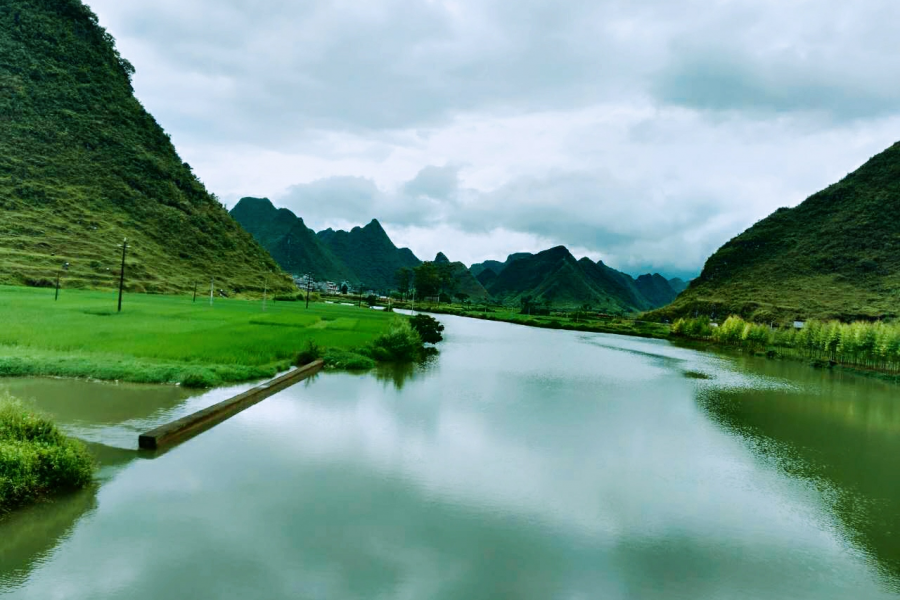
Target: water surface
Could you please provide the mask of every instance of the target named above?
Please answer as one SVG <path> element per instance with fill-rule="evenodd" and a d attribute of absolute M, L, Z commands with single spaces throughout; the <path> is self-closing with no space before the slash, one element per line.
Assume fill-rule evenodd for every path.
<path fill-rule="evenodd" d="M 139 459 L 127 437 L 140 427 L 212 402 L 217 394 L 187 397 L 171 390 L 131 412 L 107 409 L 99 398 L 83 411 L 76 406 L 43 404 L 112 455 L 92 490 L 17 514 L 0 523 L 0 593 L 13 598 L 448 598 L 761 599 L 900 598 L 900 416 L 896 388 L 876 381 L 810 370 L 805 365 L 702 353 L 660 341 L 536 329 L 442 316 L 447 329 L 441 355 L 424 367 L 366 375 L 324 374 L 284 391 L 159 457 Z"/>

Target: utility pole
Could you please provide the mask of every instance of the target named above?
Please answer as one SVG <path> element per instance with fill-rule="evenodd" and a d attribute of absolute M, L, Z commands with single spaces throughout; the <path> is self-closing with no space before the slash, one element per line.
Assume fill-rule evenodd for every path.
<path fill-rule="evenodd" d="M 60 285 L 60 276 L 62 270 L 68 270 L 69 266 L 69 262 L 65 262 L 60 268 L 57 273 L 56 284 L 55 301 L 58 300 Z"/>
<path fill-rule="evenodd" d="M 124 285 L 125 263 L 126 254 L 127 246 L 127 238 L 123 238 L 123 249 L 121 267 L 119 288 L 118 303 L 118 311 L 116 312 L 121 312 L 122 307 L 123 289 Z"/>
<path fill-rule="evenodd" d="M 210 292 L 210 306 L 214 305 L 213 304 L 214 281 L 214 276 L 212 279 L 211 277 Z"/>
<path fill-rule="evenodd" d="M 194 303 L 196 302 L 197 290 L 198 285 L 196 281 L 194 287 L 193 292 L 193 296 L 192 303 Z"/>
<path fill-rule="evenodd" d="M 309 306 L 310 291 L 311 285 L 311 278 L 309 274 L 307 274 L 306 277 L 307 281 L 306 308 L 307 310 Z"/>
<path fill-rule="evenodd" d="M 267 275 L 265 276 L 264 285 L 264 295 L 262 309 L 264 313 L 266 309 L 267 291 Z"/>
<path fill-rule="evenodd" d="M 362 284 L 359 284 L 358 295 L 358 307 L 361 308 L 362 292 Z"/>

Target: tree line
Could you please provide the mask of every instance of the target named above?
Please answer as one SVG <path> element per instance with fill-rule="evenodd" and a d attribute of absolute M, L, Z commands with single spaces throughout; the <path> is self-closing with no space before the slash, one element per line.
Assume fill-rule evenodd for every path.
<path fill-rule="evenodd" d="M 732 316 L 719 326 L 714 326 L 706 316 L 692 319 L 679 319 L 672 325 L 671 336 L 708 340 L 727 345 L 747 348 L 753 350 L 776 350 L 783 354 L 853 366 L 896 372 L 900 372 L 900 323 L 866 322 L 842 323 L 838 321 L 808 321 L 800 328 L 776 328 L 760 324 L 748 322 L 737 316 Z"/>
<path fill-rule="evenodd" d="M 468 294 L 457 290 L 457 282 L 452 264 L 427 261 L 414 268 L 402 267 L 395 273 L 395 281 L 401 300 L 408 300 L 415 292 L 415 297 L 422 299 L 436 297 L 441 301 L 449 302 L 453 296 L 464 303 L 469 298 Z"/>

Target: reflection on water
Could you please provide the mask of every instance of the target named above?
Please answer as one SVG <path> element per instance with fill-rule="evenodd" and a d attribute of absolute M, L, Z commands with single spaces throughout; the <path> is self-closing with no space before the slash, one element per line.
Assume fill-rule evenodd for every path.
<path fill-rule="evenodd" d="M 67 538 L 78 521 L 97 507 L 97 489 L 96 485 L 66 496 L 53 503 L 47 503 L 20 510 L 3 518 L 0 522 L 0 594 L 5 590 L 12 590 L 22 585 L 36 567 L 50 559 L 55 548 Z"/>
<path fill-rule="evenodd" d="M 777 362 L 746 358 L 740 361 L 742 368 L 789 379 L 800 384 L 794 391 L 710 390 L 700 395 L 700 403 L 717 422 L 745 437 L 759 456 L 794 477 L 808 481 L 819 489 L 851 539 L 879 562 L 885 575 L 900 589 L 900 440 L 900 390 L 897 386 L 848 374 L 836 374 L 813 370 L 792 362 Z"/>
<path fill-rule="evenodd" d="M 657 341 L 533 329 L 442 316 L 448 330 L 439 360 L 415 367 L 381 369 L 366 375 L 327 373 L 285 390 L 154 460 L 135 460 L 137 454 L 104 446 L 94 448 L 104 465 L 95 502 L 62 533 L 33 531 L 34 547 L 19 545 L 4 551 L 4 559 L 26 567 L 1 568 L 0 590 L 15 598 L 380 598 L 497 599 L 593 598 L 659 600 L 898 598 L 895 544 L 898 480 L 894 389 L 866 380 L 828 377 L 795 364 L 745 360 L 694 351 Z M 205 394 L 142 416 L 123 415 L 127 422 L 154 420 L 215 399 Z M 0 540 L 8 533 L 11 522 L 0 522 Z M 67 502 L 44 507 L 63 511 Z"/>

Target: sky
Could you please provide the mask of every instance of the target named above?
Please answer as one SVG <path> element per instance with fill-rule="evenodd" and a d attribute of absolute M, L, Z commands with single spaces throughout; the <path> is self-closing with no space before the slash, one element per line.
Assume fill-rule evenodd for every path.
<path fill-rule="evenodd" d="M 408 246 L 423 260 L 441 252 L 466 264 L 559 245 L 632 274 L 655 271 L 671 276 L 693 277 L 717 247 L 779 207 L 796 205 L 900 139 L 900 4 L 894 0 L 567 0 L 563 2 L 528 0 L 87 0 L 137 71 L 134 81 L 137 97 L 171 135 L 178 151 L 213 193 L 230 207 L 243 196 L 266 197 L 298 214 L 313 229 L 352 227 L 377 218 L 398 246 Z"/>

